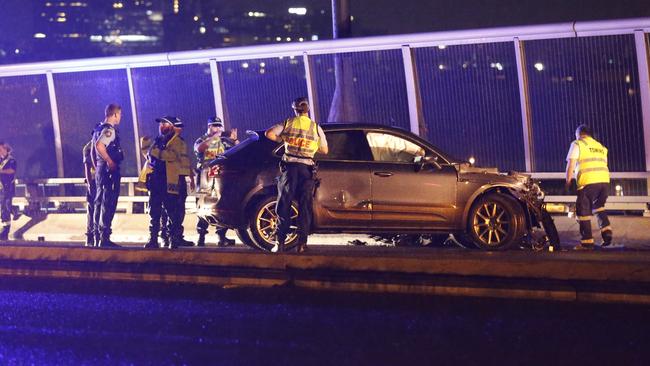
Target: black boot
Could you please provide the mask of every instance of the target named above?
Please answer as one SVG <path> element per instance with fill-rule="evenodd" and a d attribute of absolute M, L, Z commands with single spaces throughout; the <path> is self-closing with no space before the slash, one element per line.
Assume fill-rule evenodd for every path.
<path fill-rule="evenodd" d="M 217 244 L 218 246 L 223 247 L 227 246 L 231 246 L 235 245 L 235 240 L 231 239 L 228 239 L 224 234 L 222 237 L 221 235 Z"/>
<path fill-rule="evenodd" d="M 166 233 L 163 232 L 160 237 L 162 240 L 162 248 L 168 247 L 169 246 L 171 241 L 169 237 Z"/>
<path fill-rule="evenodd" d="M 86 234 L 86 240 L 84 246 L 87 247 L 94 247 L 95 245 L 95 239 L 93 234 Z"/>
<path fill-rule="evenodd" d="M 195 246 L 195 243 L 191 241 L 187 240 L 182 236 L 181 235 L 177 243 L 179 247 L 191 247 Z"/>
<path fill-rule="evenodd" d="M 0 241 L 8 241 L 8 237 L 10 230 L 10 226 L 8 225 L 3 225 L 0 230 Z"/>
<path fill-rule="evenodd" d="M 167 248 L 171 246 L 171 240 L 168 236 L 162 238 L 162 240 L 163 242 L 161 247 L 163 248 Z"/>
<path fill-rule="evenodd" d="M 205 234 L 199 234 L 198 240 L 197 241 L 195 245 L 195 246 L 200 247 L 204 247 L 205 245 Z"/>
<path fill-rule="evenodd" d="M 99 247 L 106 248 L 118 248 L 121 246 L 115 243 L 110 240 L 110 236 L 106 235 L 102 235 L 100 242 Z"/>
<path fill-rule="evenodd" d="M 227 228 L 221 228 L 217 230 L 217 233 L 219 237 L 219 241 L 218 241 L 217 245 L 221 247 L 235 245 L 235 240 L 230 239 L 226 238 Z"/>
<path fill-rule="evenodd" d="M 157 235 L 150 234 L 149 240 L 148 241 L 144 246 L 145 249 L 155 249 L 159 248 Z"/>
<path fill-rule="evenodd" d="M 299 235 L 297 239 L 296 252 L 299 253 L 303 253 L 307 251 L 307 237 L 303 235 Z"/>
<path fill-rule="evenodd" d="M 283 238 L 278 238 L 276 244 L 272 247 L 270 251 L 273 253 L 283 253 L 285 250 L 285 239 Z"/>

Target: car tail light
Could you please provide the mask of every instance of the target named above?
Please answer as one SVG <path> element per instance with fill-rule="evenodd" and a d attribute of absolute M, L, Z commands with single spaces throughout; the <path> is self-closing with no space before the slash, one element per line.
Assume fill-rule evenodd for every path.
<path fill-rule="evenodd" d="M 210 167 L 207 174 L 208 177 L 211 178 L 220 176 L 222 172 L 222 169 L 220 165 L 216 165 L 211 167 Z"/>

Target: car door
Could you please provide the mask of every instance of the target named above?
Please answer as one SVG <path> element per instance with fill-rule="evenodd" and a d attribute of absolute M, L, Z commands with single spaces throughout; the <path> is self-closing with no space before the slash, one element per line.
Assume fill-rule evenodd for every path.
<path fill-rule="evenodd" d="M 318 166 L 318 176 L 320 183 L 316 191 L 314 200 L 313 223 L 316 229 L 337 229 L 343 227 L 347 229 L 360 229 L 367 228 L 371 219 L 370 207 L 371 195 L 370 187 L 371 183 L 369 167 L 371 156 L 364 134 L 359 130 L 336 131 L 326 132 L 329 150 L 329 154 L 325 155 L 319 154 L 315 156 Z"/>
<path fill-rule="evenodd" d="M 435 156 L 433 152 L 412 140 L 384 131 L 368 131 L 366 137 L 374 160 L 370 166 L 372 206 L 372 226 L 386 229 L 425 228 L 437 229 L 452 228 L 457 209 L 456 200 L 457 170 L 452 166 L 443 165 L 439 168 L 433 164 L 417 165 L 414 161 L 416 157 Z"/>

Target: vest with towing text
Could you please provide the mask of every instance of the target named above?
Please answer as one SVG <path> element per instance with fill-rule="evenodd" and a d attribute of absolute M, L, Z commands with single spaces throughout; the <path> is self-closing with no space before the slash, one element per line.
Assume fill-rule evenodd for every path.
<path fill-rule="evenodd" d="M 577 176 L 577 188 L 581 189 L 590 184 L 603 183 L 610 183 L 610 177 L 607 162 L 607 157 L 608 149 L 591 137 L 584 137 L 574 142 L 579 148 L 579 154 Z"/>

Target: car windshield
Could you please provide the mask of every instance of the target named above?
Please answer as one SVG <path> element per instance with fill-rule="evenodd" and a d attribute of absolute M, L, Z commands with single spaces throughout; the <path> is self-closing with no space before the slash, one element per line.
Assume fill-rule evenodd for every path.
<path fill-rule="evenodd" d="M 243 149 L 247 146 L 259 140 L 259 134 L 256 132 L 251 130 L 247 130 L 246 133 L 246 138 L 238 144 L 233 147 L 225 152 L 223 156 L 227 157 L 234 154 Z"/>

